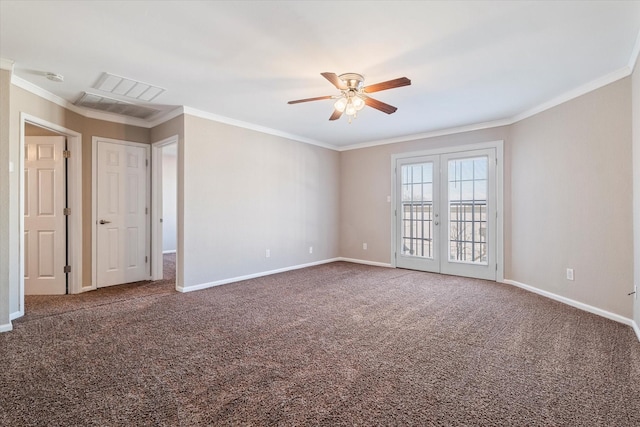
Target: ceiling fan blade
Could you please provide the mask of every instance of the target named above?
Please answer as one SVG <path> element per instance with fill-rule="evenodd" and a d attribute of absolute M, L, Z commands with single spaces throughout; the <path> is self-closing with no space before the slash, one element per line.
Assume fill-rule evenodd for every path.
<path fill-rule="evenodd" d="M 342 112 L 338 110 L 334 110 L 333 114 L 330 116 L 329 120 L 331 121 L 339 119 L 343 113 L 344 112 Z"/>
<path fill-rule="evenodd" d="M 411 85 L 411 80 L 405 77 L 395 79 L 367 86 L 362 89 L 364 92 L 369 93 L 395 88 L 404 86 Z"/>
<path fill-rule="evenodd" d="M 394 113 L 397 109 L 397 107 L 392 106 L 388 104 L 382 102 L 369 97 L 365 97 L 364 100 L 366 105 L 379 110 L 385 113 L 390 114 Z"/>
<path fill-rule="evenodd" d="M 331 99 L 334 97 L 332 96 L 320 96 L 322 97 L 317 97 L 304 99 L 289 101 L 288 104 L 295 104 L 304 102 L 315 101 L 320 100 Z"/>
<path fill-rule="evenodd" d="M 340 90 L 344 90 L 348 89 L 348 87 L 345 82 L 340 79 L 335 73 L 328 72 L 324 72 L 320 74 L 327 79 L 330 82 L 338 89 Z"/>

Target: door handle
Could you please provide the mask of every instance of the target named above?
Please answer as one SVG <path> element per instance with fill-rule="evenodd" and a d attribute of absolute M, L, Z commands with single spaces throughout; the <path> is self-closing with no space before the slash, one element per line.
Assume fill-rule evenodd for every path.
<path fill-rule="evenodd" d="M 105 220 L 101 220 L 100 219 L 99 224 L 106 224 L 111 223 L 111 221 Z"/>

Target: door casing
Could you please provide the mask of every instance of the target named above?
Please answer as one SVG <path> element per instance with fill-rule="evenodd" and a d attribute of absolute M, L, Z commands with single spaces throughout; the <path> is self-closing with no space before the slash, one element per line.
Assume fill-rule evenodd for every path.
<path fill-rule="evenodd" d="M 68 181 L 67 185 L 68 205 L 71 209 L 69 220 L 68 236 L 67 240 L 71 270 L 69 274 L 69 292 L 75 294 L 91 289 L 91 287 L 83 286 L 82 279 L 83 264 L 82 237 L 82 134 L 23 112 L 20 112 L 20 147 L 18 171 L 19 187 L 19 224 L 18 271 L 18 310 L 10 312 L 10 320 L 16 319 L 24 315 L 24 243 L 24 171 L 25 127 L 27 123 L 43 128 L 67 137 L 68 148 L 72 153 L 67 166 Z"/>
<path fill-rule="evenodd" d="M 492 148 L 496 150 L 496 205 L 497 209 L 496 222 L 496 260 L 497 264 L 496 281 L 500 283 L 504 281 L 504 209 L 503 184 L 504 157 L 503 153 L 504 149 L 504 140 L 437 148 L 413 152 L 395 154 L 391 156 L 391 198 L 392 202 L 390 208 L 391 245 L 390 252 L 391 256 L 390 263 L 393 268 L 397 268 L 396 261 L 396 246 L 397 236 L 396 217 L 395 213 L 397 208 L 397 190 L 396 173 L 395 168 L 398 160 L 416 157 L 421 157 L 439 155 Z"/>

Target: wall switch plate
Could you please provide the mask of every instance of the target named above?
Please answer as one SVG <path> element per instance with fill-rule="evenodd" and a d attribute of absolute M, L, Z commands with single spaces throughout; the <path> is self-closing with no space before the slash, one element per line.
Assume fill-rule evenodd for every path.
<path fill-rule="evenodd" d="M 569 280 L 573 281 L 574 279 L 574 269 L 568 268 L 566 270 L 566 276 L 567 280 Z"/>
<path fill-rule="evenodd" d="M 270 249 L 266 249 L 265 257 L 268 258 L 270 257 Z"/>
<path fill-rule="evenodd" d="M 313 248 L 311 245 L 309 248 L 309 254 L 312 254 L 313 252 Z"/>
<path fill-rule="evenodd" d="M 391 196 L 387 196 L 387 203 L 390 203 L 391 201 Z"/>
<path fill-rule="evenodd" d="M 363 243 L 363 250 L 367 250 L 368 248 L 368 247 L 367 243 Z"/>

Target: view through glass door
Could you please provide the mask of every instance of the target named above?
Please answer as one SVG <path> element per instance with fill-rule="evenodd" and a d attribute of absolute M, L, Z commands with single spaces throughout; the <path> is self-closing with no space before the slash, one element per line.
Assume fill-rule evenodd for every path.
<path fill-rule="evenodd" d="M 471 151 L 397 159 L 396 167 L 396 267 L 496 280 L 496 161 L 495 148 Z"/>

